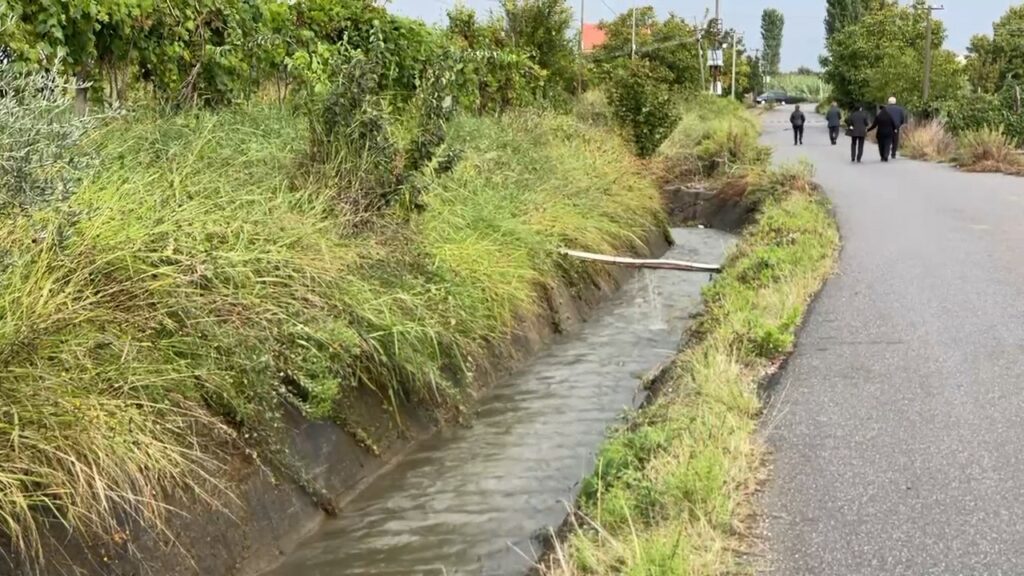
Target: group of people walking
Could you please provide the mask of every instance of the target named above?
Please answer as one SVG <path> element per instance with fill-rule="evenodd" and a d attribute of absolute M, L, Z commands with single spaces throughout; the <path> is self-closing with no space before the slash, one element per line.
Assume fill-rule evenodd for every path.
<path fill-rule="evenodd" d="M 858 105 L 845 120 L 846 133 L 851 139 L 851 162 L 861 163 L 867 134 L 875 130 L 881 162 L 887 162 L 898 154 L 900 131 L 907 121 L 906 109 L 898 105 L 895 97 L 889 97 L 887 105 L 879 106 L 872 120 L 863 106 Z M 842 111 L 834 101 L 825 115 L 831 144 L 836 146 L 843 124 Z M 802 145 L 806 116 L 798 104 L 790 117 L 794 140 L 794 145 Z"/>

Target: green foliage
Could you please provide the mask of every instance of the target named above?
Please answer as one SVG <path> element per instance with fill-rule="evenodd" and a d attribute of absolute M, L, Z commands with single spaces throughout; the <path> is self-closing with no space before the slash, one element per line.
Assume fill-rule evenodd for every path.
<path fill-rule="evenodd" d="M 693 180 L 709 180 L 723 176 L 729 176 L 737 168 L 764 165 L 769 157 L 769 150 L 758 143 L 759 123 L 737 102 L 704 94 L 687 99 L 678 105 L 679 122 L 672 133 L 661 146 L 657 155 L 658 163 L 662 169 L 661 180 L 666 183 L 675 183 Z"/>
<path fill-rule="evenodd" d="M 60 76 L 24 74 L 5 66 L 0 66 L 0 134 L 0 225 L 5 225 L 4 218 L 25 214 L 37 209 L 66 204 L 78 188 L 82 174 L 90 165 L 92 158 L 76 148 L 95 122 L 93 118 L 73 118 L 65 92 L 58 88 L 67 84 Z"/>
<path fill-rule="evenodd" d="M 881 103 L 894 94 L 908 109 L 922 109 L 925 105 L 922 96 L 923 74 L 923 52 L 926 35 L 927 11 L 882 2 L 878 7 L 871 9 L 856 24 L 846 27 L 830 39 L 827 46 L 829 54 L 823 76 L 833 89 L 835 99 L 845 108 L 860 103 Z M 947 98 L 961 90 L 964 78 L 962 69 L 953 53 L 942 48 L 946 35 L 942 22 L 937 20 L 933 22 L 931 96 L 935 101 Z"/>
<path fill-rule="evenodd" d="M 629 134 L 637 154 L 643 158 L 650 157 L 673 131 L 677 120 L 674 102 L 669 84 L 671 80 L 667 72 L 646 60 L 641 59 L 631 62 L 629 66 L 615 77 L 612 84 L 610 97 L 613 113 L 617 121 Z"/>
<path fill-rule="evenodd" d="M 502 0 L 508 33 L 516 49 L 528 55 L 534 64 L 545 73 L 548 97 L 563 97 L 572 92 L 577 78 L 576 63 L 576 53 L 569 34 L 573 23 L 573 9 L 566 0 Z"/>
<path fill-rule="evenodd" d="M 826 7 L 825 30 L 827 40 L 829 40 L 836 34 L 848 26 L 854 24 L 859 21 L 864 11 L 863 0 L 826 0 Z"/>
<path fill-rule="evenodd" d="M 773 8 L 767 8 L 762 12 L 761 21 L 761 34 L 764 53 L 765 73 L 770 76 L 778 75 L 780 68 L 782 43 L 783 39 L 784 17 L 781 11 Z"/>
<path fill-rule="evenodd" d="M 663 21 L 659 20 L 653 6 L 636 7 L 636 53 L 638 58 L 652 63 L 668 71 L 671 83 L 678 88 L 697 90 L 700 86 L 701 70 L 698 56 L 697 31 L 678 16 L 671 15 Z M 612 76 L 624 65 L 624 61 L 630 57 L 632 49 L 632 10 L 624 12 L 611 21 L 600 23 L 607 35 L 607 40 L 595 53 L 594 58 L 599 68 L 599 75 L 607 78 Z"/>
<path fill-rule="evenodd" d="M 514 41 L 508 36 L 503 20 L 494 18 L 484 23 L 478 23 L 474 10 L 466 8 L 456 8 L 448 12 L 449 23 L 447 29 L 448 38 L 457 49 L 450 54 L 456 74 L 454 90 L 457 101 L 462 108 L 482 114 L 497 113 L 516 107 L 528 105 L 538 100 L 545 92 L 546 73 L 526 53 L 512 47 Z"/>
<path fill-rule="evenodd" d="M 959 93 L 953 97 L 937 103 L 936 106 L 947 129 L 954 134 L 959 134 L 967 131 L 979 129 L 985 127 L 997 127 L 1003 124 L 1004 118 L 998 97 L 992 95 Z"/>
<path fill-rule="evenodd" d="M 0 251 L 7 261 L 0 282 L 0 367 L 6 417 L 0 419 L 0 529 L 30 549 L 43 520 L 58 517 L 102 543 L 126 506 L 157 532 L 163 503 L 153 497 L 170 488 L 220 497 L 203 479 L 219 475 L 224 435 L 235 429 L 244 433 L 234 440 L 266 458 L 265 440 L 276 436 L 282 396 L 312 417 L 343 419 L 348 399 L 360 389 L 395 403 L 403 399 L 442 411 L 458 405 L 475 358 L 504 340 L 523 316 L 535 310 L 547 284 L 591 282 L 603 269 L 585 266 L 568 271 L 557 249 L 567 246 L 606 254 L 639 250 L 637 238 L 660 220 L 660 198 L 625 147 L 611 133 L 551 114 L 511 111 L 498 118 L 462 118 L 449 124 L 451 146 L 462 151 L 462 160 L 449 171 L 430 169 L 437 161 L 419 157 L 423 211 L 401 214 L 403 226 L 389 210 L 368 221 L 336 202 L 340 184 L 336 172 L 307 170 L 308 123 L 287 108 L 262 106 L 119 118 L 77 145 L 97 154 L 98 165 L 81 173 L 69 206 L 80 215 L 67 242 L 52 233 L 32 235 L 33 226 L 53 223 L 54 211 L 37 204 L 0 229 Z M 370 96 L 346 100 L 329 89 L 323 97 L 336 101 L 339 118 L 355 109 L 377 109 L 370 53 L 353 58 L 339 81 Z M 413 96 L 411 126 L 431 127 L 433 111 L 420 109 Z M 426 77 L 424 98 L 435 103 L 447 79 Z M 375 138 L 378 128 L 357 118 L 356 130 Z M 43 189 L 60 189 L 48 175 L 34 180 Z M 5 116 L 4 131 L 27 112 Z M 2 195 L 12 195 L 6 176 Z"/>

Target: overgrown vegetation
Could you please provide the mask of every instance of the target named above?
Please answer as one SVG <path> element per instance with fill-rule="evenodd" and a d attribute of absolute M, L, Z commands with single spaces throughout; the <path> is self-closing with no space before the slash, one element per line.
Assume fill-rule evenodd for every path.
<path fill-rule="evenodd" d="M 827 41 L 827 55 L 823 60 L 825 81 L 833 88 L 833 98 L 846 108 L 859 104 L 882 104 L 889 96 L 897 95 L 899 101 L 910 110 L 919 111 L 926 107 L 923 94 L 923 53 L 926 36 L 926 23 L 929 13 L 918 5 L 906 6 L 887 0 L 876 0 L 869 5 L 863 3 L 855 9 L 861 15 L 854 20 L 846 16 L 835 16 L 841 25 L 835 26 Z M 940 100 L 954 95 L 962 88 L 964 76 L 962 68 L 951 51 L 943 48 L 946 33 L 941 21 L 935 20 L 932 27 L 932 66 L 930 100 Z"/>
<path fill-rule="evenodd" d="M 953 163 L 964 170 L 978 172 L 1000 172 L 1016 175 L 1024 175 L 1024 158 L 1016 147 L 1013 140 L 997 127 L 985 126 L 976 129 L 963 131 L 954 136 L 940 119 L 913 124 L 907 128 L 901 145 L 908 157 L 922 160 Z"/>
<path fill-rule="evenodd" d="M 94 544 L 121 536 L 118 518 L 137 516 L 154 532 L 163 530 L 168 491 L 183 491 L 215 505 L 231 488 L 222 484 L 227 449 L 242 451 L 293 474 L 278 449 L 282 403 L 290 403 L 311 418 L 334 420 L 362 437 L 347 407 L 358 395 L 377 395 L 387 407 L 410 401 L 445 416 L 459 410 L 478 360 L 502 346 L 518 319 L 537 310 L 552 284 L 584 285 L 603 269 L 564 261 L 557 251 L 563 246 L 603 253 L 630 252 L 662 217 L 657 188 L 613 130 L 628 133 L 637 153 L 682 173 L 712 178 L 763 156 L 752 121 L 736 114 L 738 104 L 688 95 L 702 86 L 696 27 L 674 16 L 641 24 L 636 62 L 622 48 L 624 21 L 610 23 L 608 45 L 583 62 L 568 32 L 572 12 L 565 0 L 503 0 L 500 13 L 482 22 L 472 10 L 453 8 L 443 29 L 396 16 L 370 0 L 212 0 L 147 3 L 124 0 L 0 0 L 0 117 L 0 386 L 0 535 L 22 556 L 40 559 L 39 537 L 47 522 L 65 523 Z M 573 117 L 564 114 L 581 82 L 596 88 Z M 702 31 L 731 37 L 713 20 Z M 667 143 L 680 113 L 685 121 Z"/>
<path fill-rule="evenodd" d="M 705 311 L 694 328 L 690 343 L 671 368 L 654 404 L 632 415 L 626 424 L 612 435 L 601 450 L 595 472 L 582 486 L 575 528 L 550 557 L 544 571 L 556 575 L 593 574 L 633 574 L 660 575 L 732 573 L 738 570 L 738 553 L 744 548 L 751 496 L 760 473 L 761 452 L 754 438 L 759 413 L 758 384 L 792 348 L 796 331 L 809 302 L 832 269 L 839 242 L 837 230 L 824 201 L 810 181 L 809 169 L 801 165 L 773 173 L 754 159 L 743 177 L 747 197 L 758 203 L 757 219 L 747 229 L 722 274 L 705 289 Z M 747 148 L 757 146 L 748 135 Z M 685 118 L 679 130 L 688 131 Z"/>

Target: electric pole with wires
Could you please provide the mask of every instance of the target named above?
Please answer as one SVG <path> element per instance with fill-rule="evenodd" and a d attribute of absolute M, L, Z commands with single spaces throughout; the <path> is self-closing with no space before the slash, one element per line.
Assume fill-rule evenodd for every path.
<path fill-rule="evenodd" d="M 932 12 L 944 10 L 943 5 L 926 5 L 922 7 L 926 12 L 926 37 L 924 51 L 924 66 L 923 89 L 922 95 L 924 103 L 927 105 L 929 100 L 931 76 L 932 56 Z"/>

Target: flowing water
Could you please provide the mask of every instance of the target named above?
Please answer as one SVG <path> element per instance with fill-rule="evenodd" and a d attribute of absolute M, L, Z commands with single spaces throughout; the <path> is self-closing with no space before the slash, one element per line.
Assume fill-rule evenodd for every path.
<path fill-rule="evenodd" d="M 623 411 L 641 401 L 640 378 L 676 353 L 690 316 L 700 308 L 700 289 L 710 279 L 707 273 L 652 270 L 640 271 L 576 333 L 555 340 L 550 347 L 483 397 L 470 427 L 445 429 L 416 445 L 408 456 L 380 475 L 270 574 L 279 576 L 402 575 L 505 575 L 525 572 L 539 551 L 534 536 L 558 525 L 566 515 L 566 502 L 572 502 L 577 484 L 593 467 L 595 452 L 609 427 Z M 676 242 L 664 258 L 720 263 L 733 237 L 710 229 L 677 229 L 672 231 Z"/>

